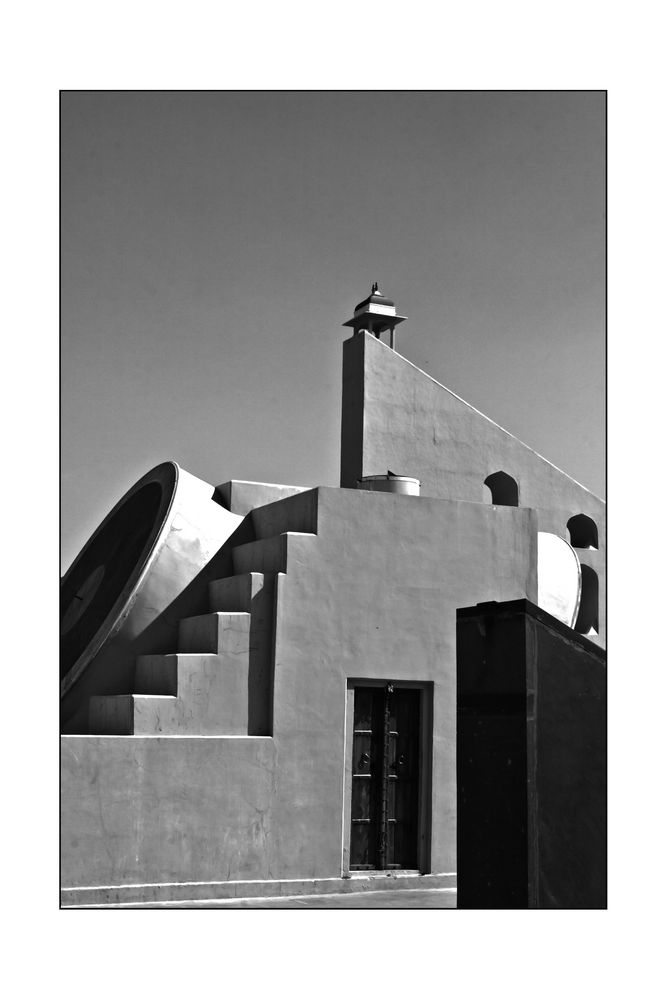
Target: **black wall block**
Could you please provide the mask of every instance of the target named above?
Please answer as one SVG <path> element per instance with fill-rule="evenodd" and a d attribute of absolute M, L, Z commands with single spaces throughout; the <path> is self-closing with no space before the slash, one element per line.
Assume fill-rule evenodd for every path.
<path fill-rule="evenodd" d="M 458 908 L 606 908 L 606 659 L 604 651 L 528 601 L 520 600 L 502 603 L 493 602 L 459 610 L 457 625 L 457 710 Z"/>

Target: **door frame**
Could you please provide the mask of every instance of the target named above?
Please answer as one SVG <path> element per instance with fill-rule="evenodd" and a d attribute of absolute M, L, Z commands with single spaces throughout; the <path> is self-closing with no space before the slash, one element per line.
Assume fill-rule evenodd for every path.
<path fill-rule="evenodd" d="M 344 754 L 342 844 L 341 873 L 343 878 L 370 877 L 389 874 L 401 874 L 401 869 L 350 871 L 351 812 L 355 689 L 359 687 L 374 687 L 383 688 L 390 684 L 399 689 L 416 689 L 420 691 L 419 734 L 419 766 L 417 819 L 418 869 L 420 874 L 430 873 L 431 825 L 431 808 L 433 725 L 433 682 L 353 677 L 347 679 L 344 736 Z"/>

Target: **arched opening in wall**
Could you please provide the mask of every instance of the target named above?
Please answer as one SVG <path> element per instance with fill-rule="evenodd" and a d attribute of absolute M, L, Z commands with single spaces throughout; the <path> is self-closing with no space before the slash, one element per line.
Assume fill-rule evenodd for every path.
<path fill-rule="evenodd" d="M 579 514 L 570 518 L 567 524 L 570 537 L 570 543 L 574 548 L 591 549 L 598 549 L 598 531 L 596 523 L 589 517 L 583 514 Z"/>
<path fill-rule="evenodd" d="M 487 501 L 494 505 L 514 506 L 518 506 L 518 484 L 513 478 L 504 472 L 500 471 L 487 477 L 484 484 L 488 492 L 485 491 Z"/>
<path fill-rule="evenodd" d="M 598 611 L 599 591 L 598 575 L 588 566 L 581 564 L 581 596 L 578 616 L 574 627 L 576 631 L 584 635 L 597 635 L 599 631 Z"/>

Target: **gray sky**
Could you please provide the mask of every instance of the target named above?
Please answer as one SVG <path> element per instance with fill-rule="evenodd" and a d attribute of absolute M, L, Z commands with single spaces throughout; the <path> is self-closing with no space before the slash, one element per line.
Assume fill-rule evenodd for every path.
<path fill-rule="evenodd" d="M 62 105 L 62 554 L 65 569 L 110 507 L 149 467 L 170 458 L 214 485 L 232 478 L 310 485 L 338 485 L 342 324 L 376 279 L 408 320 L 398 330 L 398 351 L 600 496 L 604 494 L 604 96 L 598 93 L 164 93 L 65 93 Z"/>

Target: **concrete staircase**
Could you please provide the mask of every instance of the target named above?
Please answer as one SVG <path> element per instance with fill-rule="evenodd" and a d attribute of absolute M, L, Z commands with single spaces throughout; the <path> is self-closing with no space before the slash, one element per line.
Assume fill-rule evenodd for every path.
<path fill-rule="evenodd" d="M 91 697 L 89 713 L 90 734 L 140 736 L 228 736 L 271 735 L 276 591 L 276 576 L 287 573 L 289 565 L 305 558 L 304 548 L 315 535 L 311 532 L 287 531 L 261 538 L 261 531 L 276 526 L 275 511 L 273 516 L 252 518 L 257 539 L 232 549 L 233 575 L 210 583 L 208 612 L 179 621 L 177 653 L 139 656 L 135 667 L 134 693 Z M 278 523 L 289 522 L 289 511 L 281 513 Z M 268 506 L 281 507 L 287 500 Z"/>

